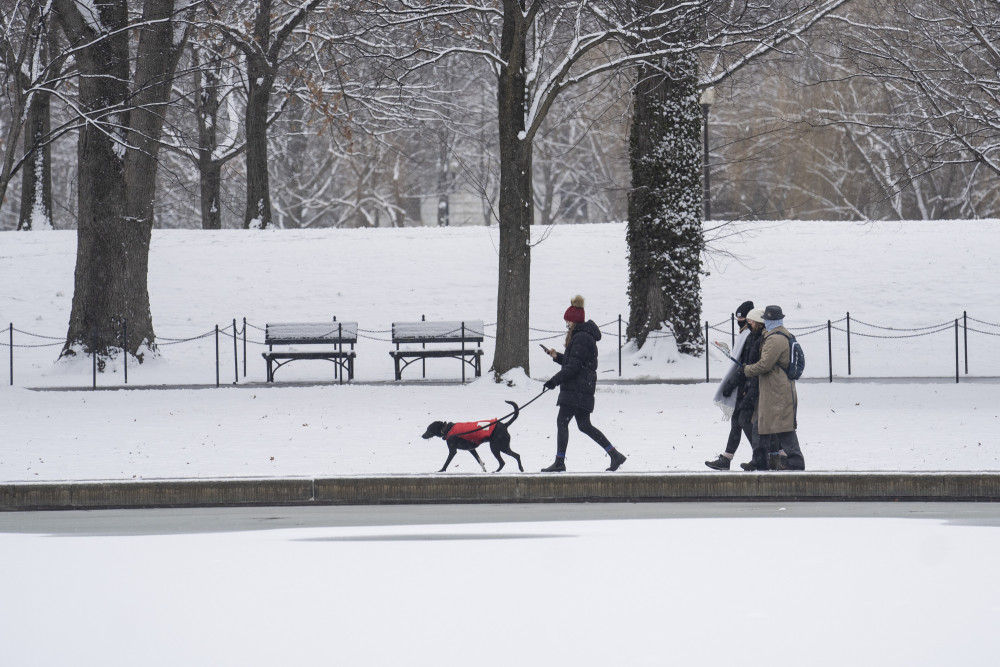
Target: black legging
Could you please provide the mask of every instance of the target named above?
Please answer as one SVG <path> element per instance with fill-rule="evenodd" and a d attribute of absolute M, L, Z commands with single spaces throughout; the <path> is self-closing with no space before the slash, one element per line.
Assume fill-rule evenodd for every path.
<path fill-rule="evenodd" d="M 580 431 L 587 435 L 597 443 L 607 452 L 613 449 L 612 445 L 600 430 L 593 426 L 590 420 L 590 413 L 570 406 L 560 405 L 557 417 L 557 457 L 564 458 L 567 449 L 569 437 L 568 426 L 570 421 L 575 418 Z"/>

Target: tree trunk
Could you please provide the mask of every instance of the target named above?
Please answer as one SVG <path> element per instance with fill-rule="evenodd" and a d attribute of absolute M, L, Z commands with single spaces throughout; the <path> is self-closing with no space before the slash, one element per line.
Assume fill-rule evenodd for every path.
<path fill-rule="evenodd" d="M 62 356 L 73 356 L 77 349 L 107 358 L 111 348 L 119 345 L 123 321 L 130 317 L 129 306 L 142 302 L 143 294 L 133 291 L 133 284 L 145 285 L 145 275 L 139 280 L 135 258 L 149 252 L 142 245 L 142 234 L 136 235 L 134 226 L 125 219 L 124 139 L 125 103 L 128 99 L 129 61 L 126 2 L 122 0 L 95 6 L 106 32 L 100 35 L 87 24 L 73 0 L 61 0 L 56 5 L 72 47 L 85 42 L 78 54 L 80 106 L 89 119 L 81 129 L 78 142 L 78 237 L 73 299 L 67 337 Z M 148 295 L 144 295 L 146 303 L 144 310 L 148 311 Z"/>
<path fill-rule="evenodd" d="M 247 55 L 248 94 L 245 114 L 247 191 L 244 229 L 264 229 L 272 224 L 272 216 L 269 185 L 267 137 L 267 117 L 270 95 L 274 81 L 274 70 L 263 54 L 269 53 L 271 43 L 270 20 L 271 0 L 259 0 L 254 26 L 255 51 Z"/>
<path fill-rule="evenodd" d="M 147 283 L 149 250 L 154 219 L 154 207 L 160 139 L 173 81 L 177 55 L 174 49 L 173 21 L 174 0 L 146 0 L 143 13 L 143 26 L 140 30 L 135 67 L 134 86 L 129 117 L 128 149 L 125 161 L 125 179 L 127 203 L 126 222 L 130 225 L 136 249 L 130 252 L 132 265 L 129 290 L 137 296 L 135 303 L 125 303 L 128 339 L 125 343 L 126 350 L 136 356 L 143 341 L 153 347 L 154 339 Z"/>
<path fill-rule="evenodd" d="M 249 90 L 246 109 L 246 152 L 247 192 L 244 229 L 262 229 L 271 225 L 272 217 L 269 184 L 267 138 L 267 117 L 270 93 L 272 82 L 270 75 L 262 71 L 267 65 L 249 66 Z"/>
<path fill-rule="evenodd" d="M 530 232 L 533 219 L 532 180 L 532 142 L 524 137 L 526 88 L 525 69 L 525 44 L 527 29 L 522 8 L 517 0 L 504 0 L 504 21 L 501 39 L 501 59 L 507 64 L 501 68 L 498 89 L 498 104 L 500 171 L 499 221 L 500 233 L 496 347 L 492 369 L 497 379 L 509 370 L 519 367 L 529 374 L 530 254 Z"/>
<path fill-rule="evenodd" d="M 450 194 L 452 186 L 452 176 L 450 172 L 450 148 L 443 135 L 439 140 L 438 190 L 437 221 L 438 226 L 445 227 L 450 226 Z"/>
<path fill-rule="evenodd" d="M 136 58 L 136 90 L 130 91 L 128 12 L 127 0 L 117 0 L 94 5 L 100 22 L 81 16 L 76 0 L 55 0 L 54 6 L 71 44 L 80 46 L 77 56 L 80 79 L 80 106 L 88 118 L 80 133 L 78 148 L 78 241 L 73 300 L 68 333 L 62 356 L 71 356 L 78 350 L 99 355 L 98 368 L 122 346 L 123 325 L 128 325 L 127 351 L 142 360 L 141 347 L 156 348 L 150 310 L 147 279 L 156 172 L 156 150 L 176 58 L 172 51 L 173 25 L 173 0 L 147 0 Z M 99 34 L 93 26 L 100 25 L 105 32 Z M 130 102 L 140 108 L 127 109 Z"/>
<path fill-rule="evenodd" d="M 198 163 L 202 228 L 209 230 L 221 230 L 221 163 L 215 158 L 218 145 L 218 115 L 220 106 L 218 94 L 219 81 L 213 65 L 200 63 L 200 53 L 196 47 L 193 51 L 196 90 L 195 109 L 198 127 Z"/>
<path fill-rule="evenodd" d="M 21 202 L 18 230 L 37 230 L 52 229 L 51 148 L 49 140 L 51 113 L 51 94 L 41 91 L 36 91 L 32 95 L 27 114 L 24 132 L 24 149 L 26 158 L 21 170 L 22 179 Z"/>
<path fill-rule="evenodd" d="M 673 332 L 680 353 L 700 355 L 703 347 L 700 322 L 701 308 L 700 279 L 703 249 L 701 163 L 700 141 L 701 117 L 697 86 L 697 63 L 693 57 L 680 57 L 667 74 L 643 67 L 633 93 L 634 113 L 630 139 L 630 161 L 632 180 L 628 209 L 627 243 L 629 251 L 629 283 L 630 315 L 627 335 L 641 347 L 651 332 L 666 328 Z"/>

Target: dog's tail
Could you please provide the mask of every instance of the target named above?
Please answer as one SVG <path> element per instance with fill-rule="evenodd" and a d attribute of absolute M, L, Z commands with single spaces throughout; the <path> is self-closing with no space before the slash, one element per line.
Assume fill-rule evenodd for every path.
<path fill-rule="evenodd" d="M 507 400 L 506 402 L 512 406 L 514 411 L 509 421 L 506 422 L 505 425 L 509 426 L 518 418 L 519 414 L 519 406 L 512 401 Z"/>

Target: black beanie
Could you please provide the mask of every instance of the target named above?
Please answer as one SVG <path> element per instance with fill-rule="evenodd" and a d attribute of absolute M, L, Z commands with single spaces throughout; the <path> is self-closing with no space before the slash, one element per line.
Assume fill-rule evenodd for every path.
<path fill-rule="evenodd" d="M 754 307 L 753 302 L 748 300 L 743 303 L 737 308 L 736 313 L 736 317 L 741 319 L 745 319 L 747 315 Z"/>

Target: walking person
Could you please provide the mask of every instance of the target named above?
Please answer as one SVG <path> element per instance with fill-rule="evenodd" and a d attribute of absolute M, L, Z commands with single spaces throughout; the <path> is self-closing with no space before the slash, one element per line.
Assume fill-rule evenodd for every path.
<path fill-rule="evenodd" d="M 796 436 L 797 420 L 797 395 L 795 382 L 788 377 L 786 370 L 792 360 L 788 337 L 792 335 L 784 326 L 784 314 L 779 306 L 770 305 L 765 308 L 763 315 L 764 331 L 760 360 L 755 363 L 743 366 L 742 371 L 748 378 L 759 378 L 759 396 L 755 419 L 761 447 L 768 452 L 768 470 L 805 470 L 805 462 Z"/>
<path fill-rule="evenodd" d="M 586 320 L 583 297 L 578 295 L 571 300 L 571 306 L 565 311 L 564 318 L 568 330 L 565 343 L 565 351 L 561 353 L 546 347 L 545 352 L 563 367 L 543 385 L 547 389 L 560 388 L 557 404 L 559 408 L 557 416 L 557 450 L 555 462 L 541 472 L 562 472 L 566 471 L 565 460 L 569 437 L 568 426 L 570 421 L 575 419 L 580 430 L 603 448 L 612 460 L 608 471 L 615 471 L 627 460 L 590 421 L 590 416 L 594 409 L 598 361 L 597 341 L 603 336 L 593 320 Z"/>
<path fill-rule="evenodd" d="M 752 451 L 751 461 L 739 464 L 744 471 L 768 470 L 768 455 L 766 447 L 762 445 L 755 418 L 760 393 L 759 386 L 759 377 L 746 377 L 745 386 L 746 393 L 743 400 L 743 404 L 751 414 L 751 434 L 750 439 Z M 764 309 L 754 308 L 747 314 L 747 320 L 754 337 L 753 341 L 746 356 L 746 365 L 753 365 L 760 360 L 765 327 L 763 317 Z"/>
<path fill-rule="evenodd" d="M 740 363 L 732 365 L 720 383 L 715 396 L 715 401 L 725 413 L 730 415 L 730 431 L 724 452 L 714 461 L 706 461 L 705 465 L 714 470 L 728 470 L 744 434 L 752 447 L 752 423 L 755 401 L 746 401 L 748 387 L 751 383 L 742 373 L 741 366 L 751 363 L 750 358 L 751 349 L 760 342 L 760 333 L 753 330 L 747 320 L 747 316 L 754 307 L 753 302 L 748 300 L 741 304 L 735 312 L 736 321 L 741 329 L 735 341 L 731 357 Z"/>

